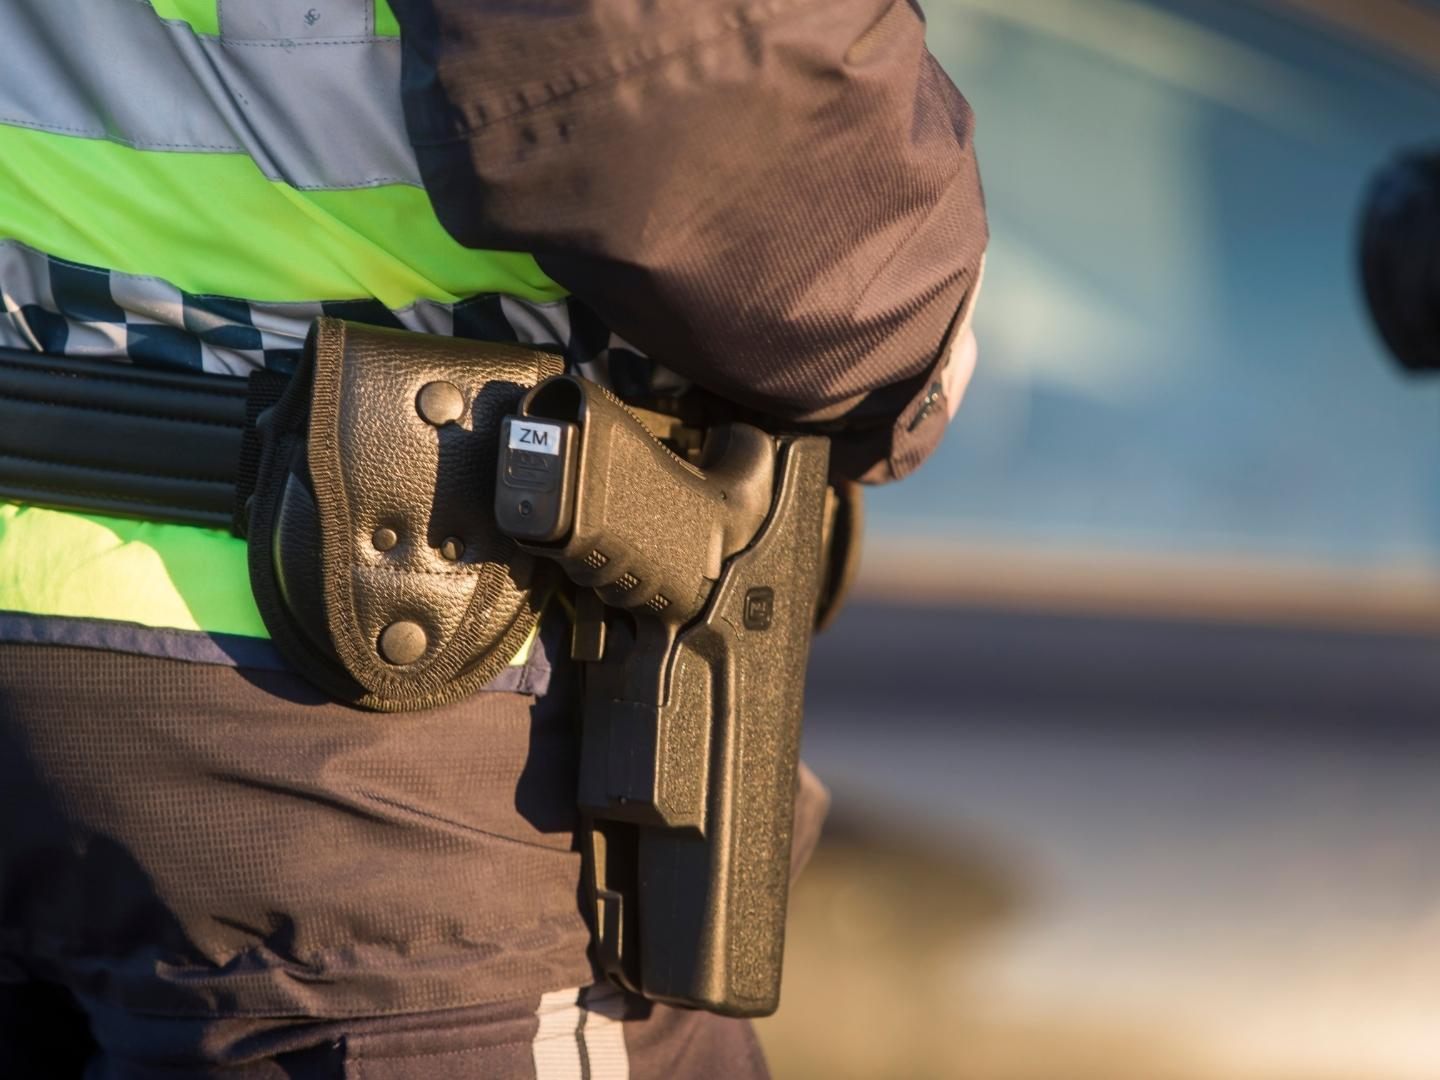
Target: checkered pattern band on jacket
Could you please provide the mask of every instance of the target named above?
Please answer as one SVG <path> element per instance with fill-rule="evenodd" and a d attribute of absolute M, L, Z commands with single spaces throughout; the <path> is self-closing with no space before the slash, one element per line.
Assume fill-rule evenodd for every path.
<path fill-rule="evenodd" d="M 562 349 L 570 367 L 628 397 L 682 390 L 684 382 L 645 358 L 605 328 L 585 306 L 570 298 L 540 304 L 491 293 L 449 303 L 424 299 L 394 311 L 373 298 L 261 303 L 231 297 L 191 294 L 160 278 L 116 272 L 60 259 L 11 240 L 0 241 L 0 346 L 56 355 L 111 359 L 147 367 L 242 376 L 259 367 L 288 373 L 298 358 L 311 322 L 322 314 L 369 324 L 476 340 L 521 342 Z"/>

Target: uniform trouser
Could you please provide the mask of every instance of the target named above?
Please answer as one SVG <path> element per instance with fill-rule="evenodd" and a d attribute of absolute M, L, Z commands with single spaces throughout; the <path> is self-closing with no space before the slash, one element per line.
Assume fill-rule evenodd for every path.
<path fill-rule="evenodd" d="M 368 714 L 330 704 L 291 673 L 205 665 L 55 646 L 0 645 L 0 1077 L 323 1077 L 754 1077 L 765 1069 L 749 1024 L 628 999 L 597 982 L 588 960 L 575 839 L 575 707 L 562 678 L 545 697 L 486 692 L 446 708 L 402 716 Z M 812 845 L 824 804 L 817 785 L 806 784 L 797 825 L 797 852 Z"/>

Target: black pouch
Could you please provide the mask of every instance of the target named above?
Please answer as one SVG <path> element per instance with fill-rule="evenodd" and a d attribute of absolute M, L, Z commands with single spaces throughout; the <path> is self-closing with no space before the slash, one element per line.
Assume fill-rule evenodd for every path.
<path fill-rule="evenodd" d="M 289 662 L 335 699 L 378 711 L 406 711 L 434 707 L 470 694 L 503 670 L 534 629 L 539 601 L 535 560 L 498 531 L 493 516 L 495 465 L 501 421 L 534 384 L 563 370 L 562 358 L 530 347 L 422 335 L 322 318 L 313 326 L 301 365 L 280 400 L 257 419 L 260 459 L 246 515 L 250 576 L 258 607 L 277 647 Z"/>

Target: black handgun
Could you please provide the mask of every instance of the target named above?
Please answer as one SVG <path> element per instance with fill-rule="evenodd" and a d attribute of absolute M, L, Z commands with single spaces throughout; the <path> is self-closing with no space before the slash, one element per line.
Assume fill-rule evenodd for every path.
<path fill-rule="evenodd" d="M 819 436 L 773 435 L 741 422 L 711 428 L 695 465 L 672 452 L 622 403 L 592 381 L 565 374 L 536 385 L 502 427 L 495 509 L 500 528 L 527 550 L 554 560 L 580 589 L 572 652 L 586 663 L 579 789 L 597 960 L 612 980 L 649 998 L 739 1016 L 768 1015 L 778 1005 L 805 669 L 822 581 L 829 441 Z"/>

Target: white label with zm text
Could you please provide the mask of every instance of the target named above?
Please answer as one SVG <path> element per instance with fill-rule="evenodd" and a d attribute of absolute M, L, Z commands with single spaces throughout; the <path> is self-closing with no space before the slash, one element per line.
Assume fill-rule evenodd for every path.
<path fill-rule="evenodd" d="M 541 424 L 515 419 L 510 423 L 509 448 L 513 450 L 521 450 L 555 455 L 559 454 L 559 445 L 561 430 L 558 426 Z"/>

